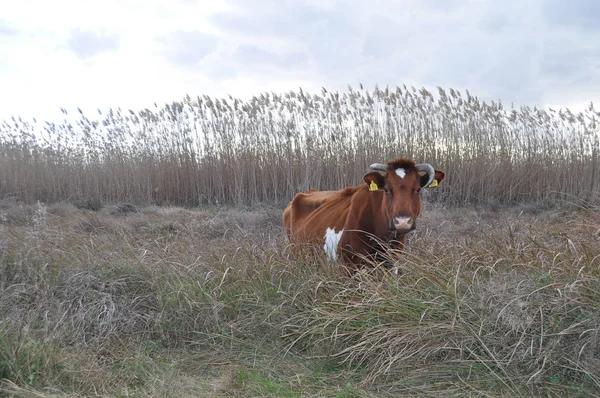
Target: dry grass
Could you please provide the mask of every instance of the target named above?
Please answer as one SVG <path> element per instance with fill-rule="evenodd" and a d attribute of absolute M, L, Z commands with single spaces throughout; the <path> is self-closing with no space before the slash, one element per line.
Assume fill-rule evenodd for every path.
<path fill-rule="evenodd" d="M 26 397 L 75 396 L 330 396 L 343 397 L 389 396 L 600 396 L 600 310 L 600 210 L 565 207 L 545 210 L 530 206 L 497 209 L 445 209 L 427 205 L 407 255 L 389 254 L 401 269 L 398 276 L 381 269 L 349 280 L 342 271 L 319 258 L 289 259 L 281 224 L 281 209 L 264 207 L 244 210 L 223 207 L 188 210 L 182 208 L 113 206 L 95 212 L 59 202 L 51 206 L 4 203 L 0 211 L 0 376 L 3 392 Z"/>
<path fill-rule="evenodd" d="M 65 116 L 65 122 L 56 124 L 14 119 L 0 124 L 0 199 L 16 198 L 27 203 L 70 201 L 83 208 L 98 209 L 102 204 L 123 201 L 140 204 L 195 206 L 199 204 L 284 204 L 297 192 L 313 187 L 320 189 L 337 189 L 344 185 L 359 183 L 369 164 L 403 156 L 430 163 L 448 172 L 448 178 L 430 199 L 448 204 L 502 204 L 554 202 L 565 199 L 586 201 L 598 194 L 600 177 L 598 112 L 592 107 L 576 115 L 568 110 L 507 109 L 500 103 L 487 104 L 469 93 L 441 89 L 434 95 L 426 90 L 403 87 L 366 90 L 350 88 L 345 92 L 310 94 L 301 91 L 282 94 L 264 93 L 247 102 L 231 98 L 217 99 L 203 96 L 137 112 L 111 109 L 95 117 L 80 114 Z"/>

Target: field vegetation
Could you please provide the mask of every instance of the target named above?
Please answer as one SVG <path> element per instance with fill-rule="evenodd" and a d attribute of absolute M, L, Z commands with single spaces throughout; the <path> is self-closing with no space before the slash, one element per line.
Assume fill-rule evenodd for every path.
<path fill-rule="evenodd" d="M 436 96 L 424 89 L 399 87 L 395 89 L 355 90 L 309 94 L 302 91 L 281 94 L 265 93 L 246 102 L 235 99 L 192 98 L 141 111 L 111 109 L 93 117 L 78 113 L 65 115 L 65 123 L 13 120 L 0 124 L 0 195 L 14 197 L 27 202 L 86 201 L 92 206 L 125 201 L 138 204 L 193 206 L 211 204 L 248 205 L 262 203 L 281 205 L 291 199 L 295 193 L 309 188 L 332 189 L 361 182 L 368 165 L 401 156 L 409 157 L 447 171 L 447 179 L 431 200 L 440 200 L 447 205 L 528 203 L 579 198 L 587 199 L 599 189 L 600 177 L 600 115 L 592 105 L 584 112 L 574 114 L 567 109 L 507 109 L 500 103 L 485 103 L 469 93 L 439 89 Z"/>
<path fill-rule="evenodd" d="M 309 396 L 348 397 L 425 395 L 430 396 L 596 396 L 600 394 L 600 269 L 600 213 L 596 210 L 551 209 L 524 206 L 498 211 L 428 207 L 407 255 L 388 254 L 399 263 L 399 276 L 380 269 L 351 279 L 321 257 L 296 259 L 289 256 L 277 208 L 248 209 L 224 208 L 193 210 L 171 207 L 108 206 L 99 211 L 80 209 L 66 203 L 30 205 L 5 203 L 2 208 L 0 275 L 0 371 L 4 391 L 31 397 L 70 396 Z"/>
<path fill-rule="evenodd" d="M 451 90 L 433 94 L 404 87 L 390 90 L 308 93 L 264 94 L 248 102 L 201 97 L 137 112 L 110 109 L 96 120 L 81 114 L 60 124 L 7 120 L 0 128 L 0 394 L 25 397 L 130 396 L 282 397 L 521 396 L 575 397 L 600 396 L 600 228 L 598 112 L 592 107 L 576 115 L 567 110 L 509 109 Z M 292 257 L 280 223 L 283 206 L 295 192 L 309 188 L 334 189 L 359 182 L 370 164 L 399 156 L 409 156 L 448 172 L 442 186 L 423 194 L 424 210 L 406 253 L 387 253 L 400 269 L 398 276 L 379 268 L 350 277 L 320 254 Z"/>

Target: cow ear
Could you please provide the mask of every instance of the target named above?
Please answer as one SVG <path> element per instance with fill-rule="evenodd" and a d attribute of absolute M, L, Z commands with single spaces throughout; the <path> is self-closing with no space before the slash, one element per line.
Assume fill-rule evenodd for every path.
<path fill-rule="evenodd" d="M 375 191 L 384 187 L 385 183 L 384 177 L 378 172 L 371 172 L 364 175 L 363 179 L 369 188 L 370 191 Z"/>
<path fill-rule="evenodd" d="M 443 181 L 446 175 L 447 174 L 443 171 L 435 169 L 435 174 L 434 181 L 436 181 L 438 185 Z"/>
<path fill-rule="evenodd" d="M 434 179 L 430 185 L 426 188 L 435 188 L 439 186 L 439 185 L 445 177 L 445 172 L 435 169 L 435 174 Z M 426 173 L 425 175 L 421 176 L 421 186 L 422 186 L 427 183 L 428 179 L 428 177 Z"/>

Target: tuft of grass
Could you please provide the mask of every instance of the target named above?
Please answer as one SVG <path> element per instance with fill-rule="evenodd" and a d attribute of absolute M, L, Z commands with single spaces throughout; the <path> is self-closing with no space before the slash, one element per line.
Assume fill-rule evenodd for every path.
<path fill-rule="evenodd" d="M 235 388 L 242 389 L 256 396 L 270 396 L 287 397 L 292 398 L 301 396 L 300 392 L 296 391 L 286 384 L 276 379 L 263 375 L 260 371 L 252 369 L 242 368 L 236 374 L 233 381 Z"/>

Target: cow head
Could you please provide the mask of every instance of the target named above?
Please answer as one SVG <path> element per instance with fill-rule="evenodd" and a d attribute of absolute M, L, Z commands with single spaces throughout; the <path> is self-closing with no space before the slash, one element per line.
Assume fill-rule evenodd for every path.
<path fill-rule="evenodd" d="M 376 200 L 376 206 L 380 206 L 387 221 L 389 230 L 402 234 L 407 233 L 416 228 L 416 218 L 420 215 L 422 205 L 420 191 L 424 188 L 433 188 L 438 186 L 445 176 L 444 171 L 436 170 L 429 164 L 415 164 L 413 160 L 403 159 L 398 159 L 387 163 L 387 165 L 376 163 L 369 167 L 376 171 L 365 174 L 363 178 L 370 190 L 369 194 Z"/>

